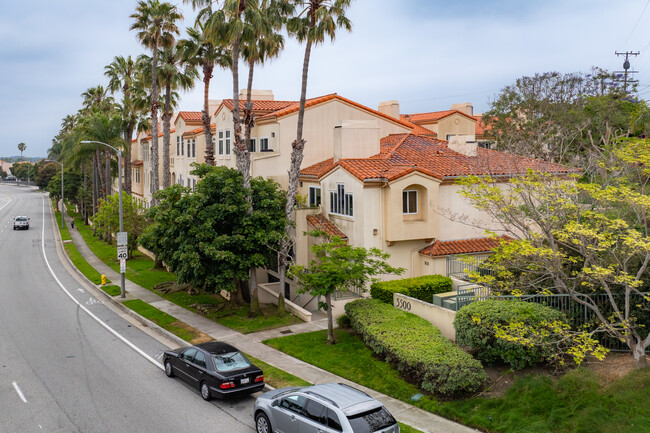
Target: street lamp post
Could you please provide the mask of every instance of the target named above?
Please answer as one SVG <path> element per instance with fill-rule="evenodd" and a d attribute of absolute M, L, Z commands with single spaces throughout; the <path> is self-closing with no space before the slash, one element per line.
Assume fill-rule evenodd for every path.
<path fill-rule="evenodd" d="M 122 188 L 122 155 L 121 151 L 110 145 L 106 143 L 98 141 L 90 140 L 85 140 L 80 143 L 89 144 L 95 143 L 103 145 L 112 149 L 117 153 L 118 157 L 118 188 L 119 218 L 119 231 L 123 233 L 123 211 Z M 120 283 L 121 290 L 120 297 L 125 299 L 125 274 L 124 267 L 120 265 L 120 275 L 121 285 Z"/>
<path fill-rule="evenodd" d="M 64 227 L 64 184 L 63 163 L 59 162 L 60 161 L 46 159 L 45 161 L 48 162 L 53 162 L 57 163 L 61 165 L 61 229 L 65 228 Z"/>

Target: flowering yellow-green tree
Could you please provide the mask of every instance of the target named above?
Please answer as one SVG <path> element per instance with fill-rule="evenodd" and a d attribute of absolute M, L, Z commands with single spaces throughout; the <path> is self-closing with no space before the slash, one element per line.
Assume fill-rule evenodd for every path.
<path fill-rule="evenodd" d="M 650 333 L 640 319 L 646 317 L 650 308 L 650 299 L 642 287 L 650 275 L 650 199 L 647 182 L 650 177 L 650 142 L 646 140 L 629 140 L 617 144 L 600 163 L 600 183 L 581 183 L 577 177 L 560 178 L 550 174 L 531 172 L 501 184 L 490 178 L 471 177 L 463 180 L 462 194 L 476 207 L 498 221 L 514 240 L 502 243 L 489 261 L 496 274 L 481 278 L 499 291 L 513 293 L 553 293 L 566 294 L 593 313 L 598 326 L 590 330 L 591 334 L 604 332 L 624 342 L 632 352 L 638 368 L 646 366 L 645 350 L 650 344 Z M 605 294 L 599 297 L 589 295 Z"/>

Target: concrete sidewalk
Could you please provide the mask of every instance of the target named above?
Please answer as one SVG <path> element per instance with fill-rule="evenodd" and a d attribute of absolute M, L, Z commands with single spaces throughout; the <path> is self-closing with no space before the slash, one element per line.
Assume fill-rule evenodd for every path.
<path fill-rule="evenodd" d="M 345 379 L 285 354 L 261 343 L 265 339 L 277 337 L 290 333 L 310 332 L 327 328 L 327 320 L 321 315 L 317 315 L 318 319 L 312 322 L 293 325 L 282 328 L 248 334 L 242 334 L 183 308 L 132 282 L 127 279 L 125 285 L 127 293 L 126 299 L 139 299 L 173 316 L 177 319 L 203 332 L 216 340 L 228 342 L 243 351 L 271 365 L 311 383 L 345 383 L 362 390 L 384 404 L 397 420 L 424 432 L 466 433 L 478 431 L 430 413 Z M 73 241 L 79 252 L 90 265 L 102 274 L 107 276 L 115 284 L 119 285 L 120 275 L 100 260 L 88 247 L 83 238 L 76 229 L 69 229 Z M 121 303 L 119 298 L 108 297 L 113 302 L 126 309 Z M 186 344 L 176 337 L 168 335 L 172 340 Z M 66 222 L 70 228 L 70 219 L 66 214 Z"/>

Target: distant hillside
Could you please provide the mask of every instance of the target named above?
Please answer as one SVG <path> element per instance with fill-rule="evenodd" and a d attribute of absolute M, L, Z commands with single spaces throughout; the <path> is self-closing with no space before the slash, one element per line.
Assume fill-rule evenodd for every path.
<path fill-rule="evenodd" d="M 47 157 L 26 157 L 26 156 L 21 158 L 20 156 L 10 156 L 8 157 L 0 157 L 0 160 L 2 160 L 6 162 L 11 163 L 18 161 L 23 161 L 36 162 L 46 158 Z"/>

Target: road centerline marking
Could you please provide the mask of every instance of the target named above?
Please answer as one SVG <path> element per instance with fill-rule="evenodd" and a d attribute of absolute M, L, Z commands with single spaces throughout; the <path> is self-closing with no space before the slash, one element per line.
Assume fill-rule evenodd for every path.
<path fill-rule="evenodd" d="M 27 403 L 27 399 L 25 397 L 23 393 L 19 387 L 16 381 L 13 381 L 12 384 L 17 393 L 21 399 L 24 403 Z"/>

